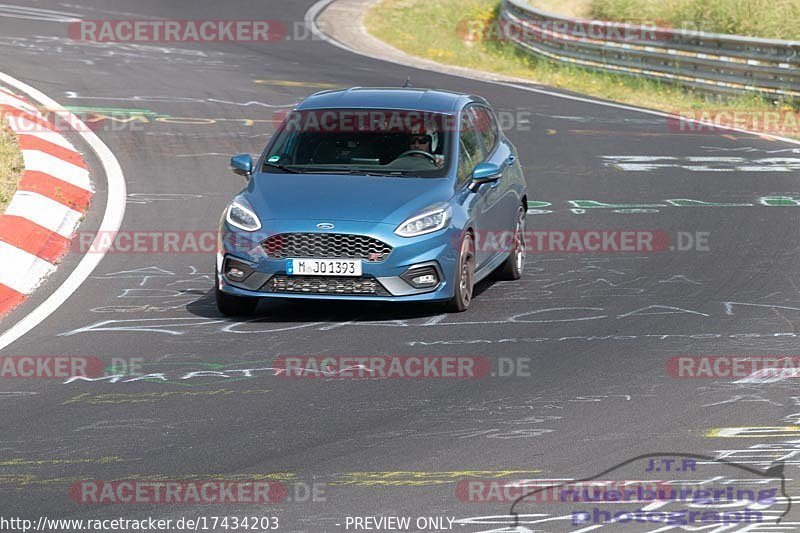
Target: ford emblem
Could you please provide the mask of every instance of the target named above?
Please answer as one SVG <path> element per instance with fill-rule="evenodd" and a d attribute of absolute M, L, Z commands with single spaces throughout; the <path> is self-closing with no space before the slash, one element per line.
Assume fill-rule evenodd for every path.
<path fill-rule="evenodd" d="M 331 223 L 327 223 L 323 222 L 316 225 L 316 227 L 323 230 L 327 230 L 334 229 L 335 225 Z"/>

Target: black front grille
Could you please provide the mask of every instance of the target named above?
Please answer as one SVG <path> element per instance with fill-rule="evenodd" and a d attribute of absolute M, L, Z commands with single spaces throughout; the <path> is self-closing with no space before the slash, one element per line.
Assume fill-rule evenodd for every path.
<path fill-rule="evenodd" d="M 382 262 L 388 257 L 392 250 L 391 246 L 377 239 L 361 235 L 326 233 L 285 233 L 271 236 L 262 243 L 264 249 L 268 257 L 277 259 L 290 258 L 337 258 L 360 259 L 370 262 Z"/>
<path fill-rule="evenodd" d="M 374 278 L 369 277 L 290 276 L 278 274 L 274 276 L 262 287 L 262 291 L 277 293 L 324 294 L 341 294 L 387 296 L 391 294 Z"/>

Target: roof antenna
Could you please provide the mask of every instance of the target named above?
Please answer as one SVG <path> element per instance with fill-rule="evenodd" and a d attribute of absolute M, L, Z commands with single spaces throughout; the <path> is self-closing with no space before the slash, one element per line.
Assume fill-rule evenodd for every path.
<path fill-rule="evenodd" d="M 407 76 L 407 78 L 404 83 L 403 86 L 403 88 L 413 88 L 413 86 L 411 82 L 410 76 Z"/>

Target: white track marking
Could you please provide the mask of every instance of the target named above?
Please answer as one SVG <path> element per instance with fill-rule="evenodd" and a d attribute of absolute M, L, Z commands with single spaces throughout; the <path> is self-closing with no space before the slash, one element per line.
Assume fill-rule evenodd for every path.
<path fill-rule="evenodd" d="M 42 92 L 4 73 L 0 73 L 0 81 L 26 94 L 40 104 L 78 125 L 81 130 L 78 134 L 86 141 L 99 158 L 106 176 L 108 187 L 107 201 L 102 221 L 98 230 L 99 234 L 118 232 L 122 223 L 126 205 L 126 185 L 121 166 L 112 152 L 95 133 L 89 130 L 84 123 Z M 97 253 L 86 254 L 64 282 L 43 302 L 31 312 L 3 333 L 0 337 L 0 349 L 4 348 L 24 335 L 43 321 L 61 306 L 81 285 L 94 271 L 107 252 L 108 246 L 99 246 Z"/>

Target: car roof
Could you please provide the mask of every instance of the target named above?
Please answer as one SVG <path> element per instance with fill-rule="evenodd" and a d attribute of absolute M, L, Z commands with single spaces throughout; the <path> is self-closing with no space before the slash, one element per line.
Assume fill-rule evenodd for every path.
<path fill-rule="evenodd" d="M 465 94 L 442 90 L 416 88 L 358 87 L 353 87 L 348 89 L 323 91 L 311 95 L 297 106 L 296 110 L 323 109 L 390 109 L 423 111 L 435 113 L 450 114 L 456 113 L 466 104 L 470 102 L 478 102 L 489 105 L 483 98 Z"/>

